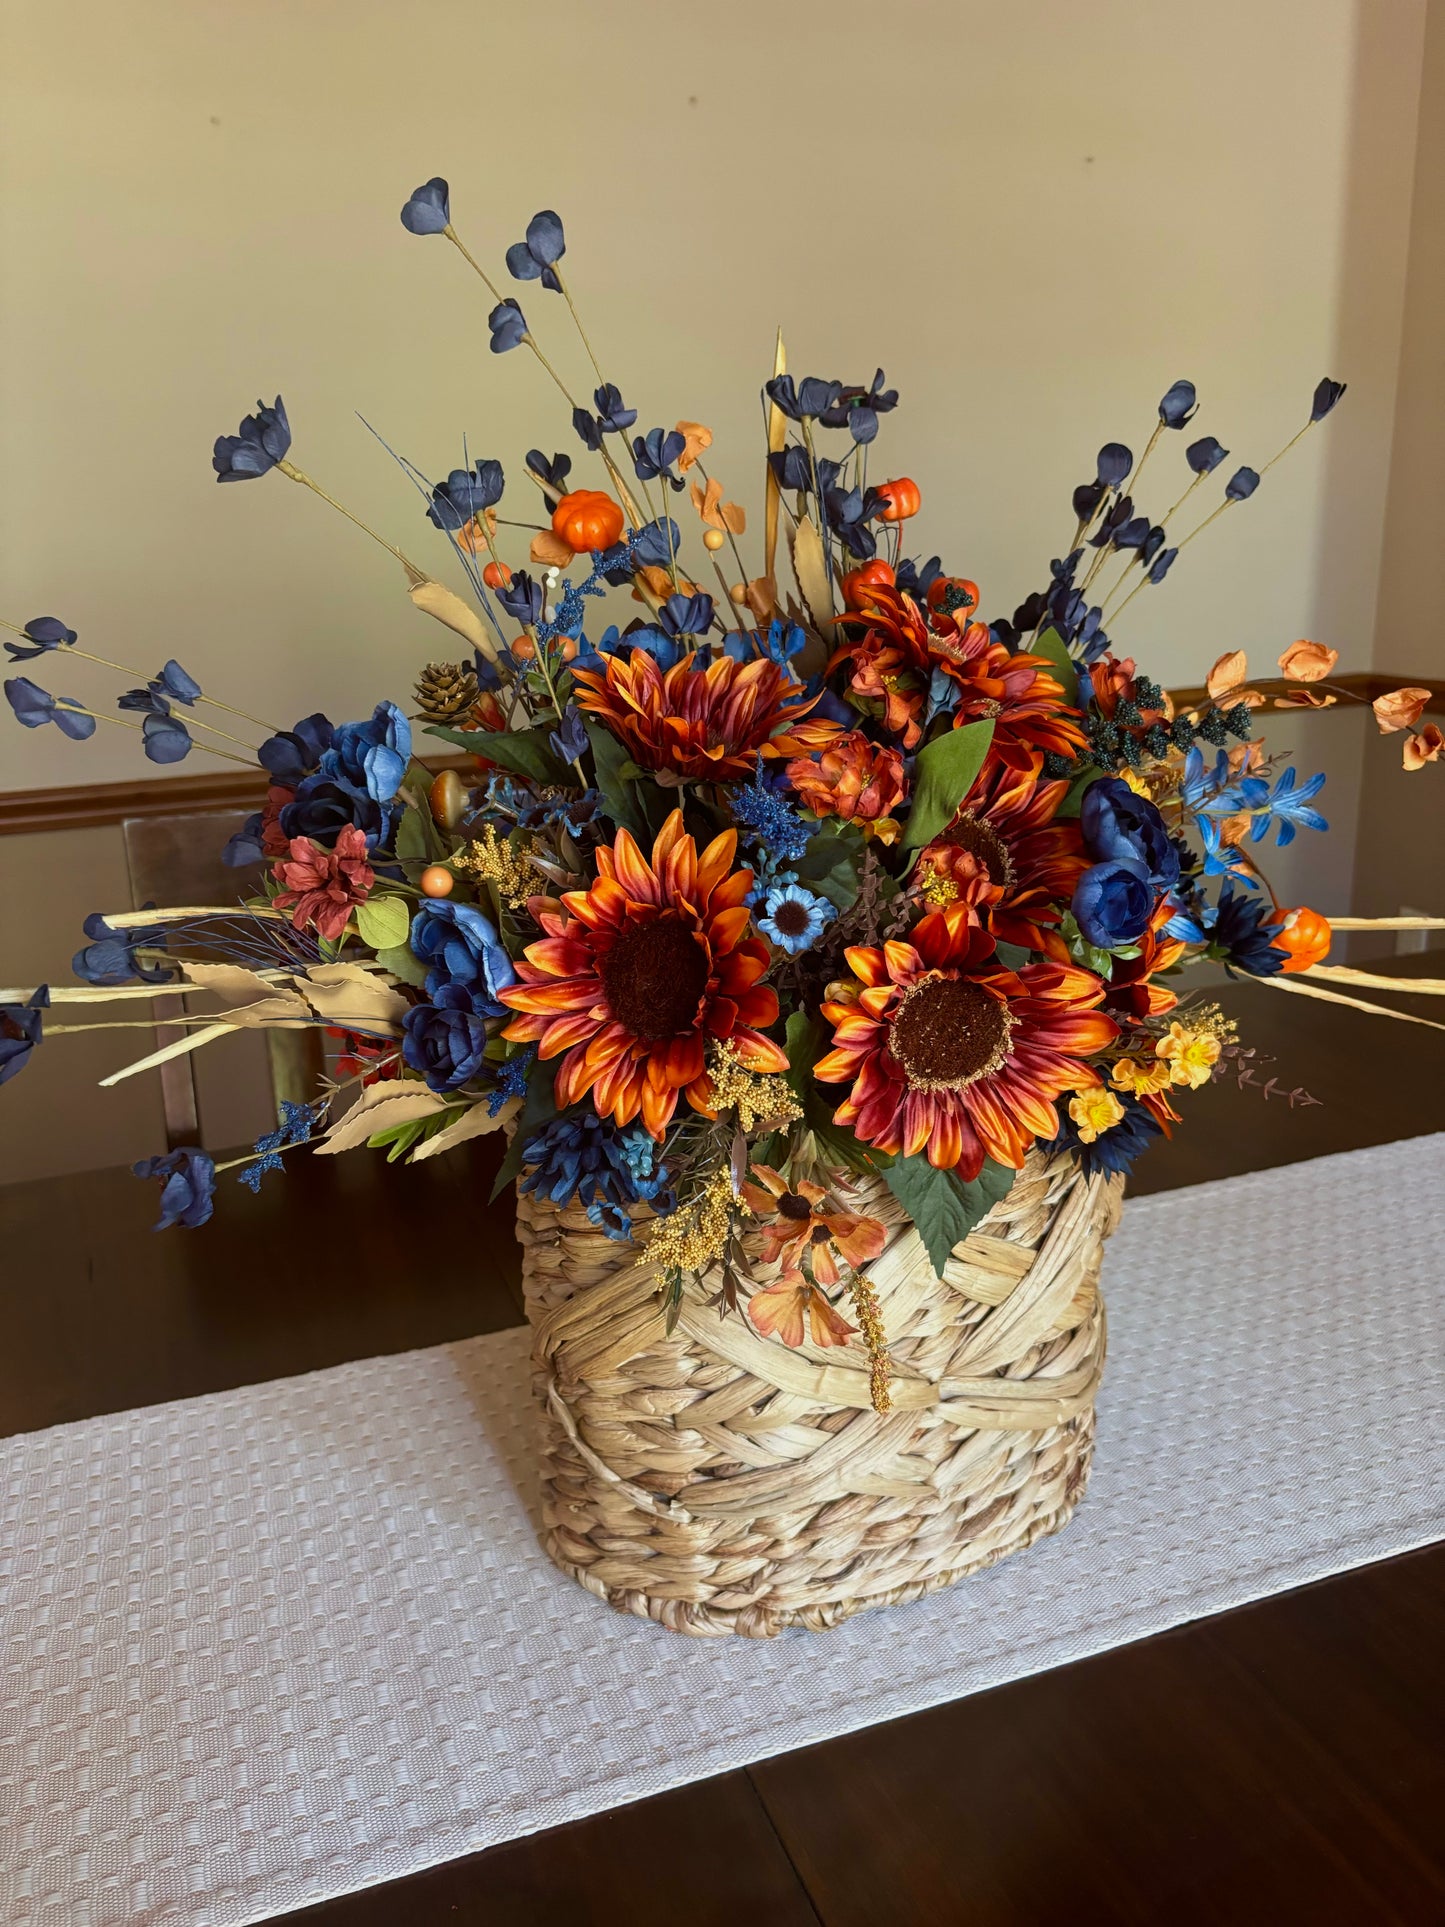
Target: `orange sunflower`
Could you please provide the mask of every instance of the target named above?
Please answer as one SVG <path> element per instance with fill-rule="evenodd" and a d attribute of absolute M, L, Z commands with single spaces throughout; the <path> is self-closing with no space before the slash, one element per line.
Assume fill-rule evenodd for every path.
<path fill-rule="evenodd" d="M 635 648 L 628 659 L 611 654 L 603 671 L 573 670 L 579 707 L 599 718 L 642 768 L 670 772 L 683 778 L 723 781 L 751 776 L 759 754 L 768 759 L 809 755 L 840 734 L 839 724 L 806 718 L 814 703 L 787 669 L 766 657 L 740 662 L 724 654 L 702 668 L 693 654 L 664 672 L 646 649 Z"/>
<path fill-rule="evenodd" d="M 769 964 L 766 943 L 743 937 L 751 912 L 743 900 L 752 885 L 752 871 L 732 868 L 737 832 L 727 831 L 699 854 L 678 810 L 670 815 L 654 842 L 650 864 L 626 829 L 596 853 L 598 874 L 589 889 L 531 903 L 545 937 L 528 947 L 516 967 L 520 981 L 500 995 L 519 1015 L 503 1033 L 508 1039 L 537 1042 L 542 1059 L 565 1054 L 554 1086 L 561 1109 L 591 1092 L 597 1113 L 623 1126 L 639 1116 L 652 1136 L 662 1138 L 682 1092 L 695 1110 L 708 1112 L 711 1087 L 704 1053 L 708 1038 L 727 1039 L 747 1069 L 771 1074 L 787 1069 L 787 1057 L 761 1030 L 778 1019 L 778 996 L 758 982 Z"/>
<path fill-rule="evenodd" d="M 855 633 L 834 652 L 829 668 L 848 663 L 853 694 L 883 704 L 883 721 L 910 749 L 919 742 L 933 672 L 940 669 L 958 688 L 954 727 L 987 717 L 996 719 L 991 756 L 1021 773 L 1034 768 L 1046 751 L 1072 758 L 1085 743 L 1082 728 L 1046 658 L 1023 653 L 1012 656 L 1004 645 L 993 640 L 986 625 L 968 619 L 966 611 L 925 610 L 898 590 L 869 586 L 864 609 L 838 618 L 838 626 Z"/>
<path fill-rule="evenodd" d="M 822 1013 L 834 1025 L 833 1048 L 814 1067 L 819 1081 L 852 1083 L 834 1121 L 851 1127 L 860 1140 L 893 1154 L 913 1155 L 926 1148 L 930 1163 L 974 1179 L 987 1157 L 1018 1170 L 1035 1138 L 1053 1139 L 1060 1125 L 1053 1101 L 1064 1092 L 1096 1086 L 1102 1078 L 1084 1059 L 1116 1038 L 1116 1022 L 1096 1009 L 1106 988 L 1099 978 L 1076 966 L 1048 961 L 1011 971 L 995 960 L 993 936 L 971 921 L 967 906 L 956 904 L 922 918 L 907 941 L 845 952 L 855 982 L 835 985 Z"/>
<path fill-rule="evenodd" d="M 924 900 L 937 909 L 955 901 L 969 906 L 997 940 L 1040 951 L 1066 963 L 1067 951 L 1055 929 L 1087 864 L 1078 821 L 1055 816 L 1069 788 L 1068 782 L 1023 780 L 1001 764 L 986 765 L 946 829 L 921 852 L 914 880 Z"/>

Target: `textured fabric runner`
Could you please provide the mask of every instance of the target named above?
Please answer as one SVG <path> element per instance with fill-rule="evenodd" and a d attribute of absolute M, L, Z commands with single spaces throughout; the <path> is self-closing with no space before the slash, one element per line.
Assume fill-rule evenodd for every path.
<path fill-rule="evenodd" d="M 1087 1501 L 1063 1534 L 929 1599 L 768 1642 L 690 1640 L 615 1613 L 554 1571 L 536 1546 L 525 1333 L 511 1332 L 26 1435 L 0 1445 L 0 1917 L 8 1926 L 91 1927 L 137 1922 L 234 1927 L 411 1872 L 495 1843 L 1043 1669 L 1445 1536 L 1445 1403 L 1439 1322 L 1445 1228 L 1445 1135 L 1338 1156 L 1129 1204 L 1105 1266 L 1112 1338 L 1095 1472 Z"/>

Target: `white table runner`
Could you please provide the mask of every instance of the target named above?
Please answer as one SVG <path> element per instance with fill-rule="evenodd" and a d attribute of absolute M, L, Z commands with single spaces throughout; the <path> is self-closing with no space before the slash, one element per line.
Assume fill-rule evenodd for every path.
<path fill-rule="evenodd" d="M 1111 1342 L 1096 1469 L 1087 1502 L 1064 1534 L 928 1600 L 770 1642 L 692 1641 L 614 1613 L 553 1570 L 536 1548 L 524 1333 L 512 1332 L 50 1430 L 0 1443 L 0 1918 L 10 1927 L 100 1927 L 133 1922 L 236 1927 L 741 1764 L 947 1700 L 1445 1536 L 1445 1401 L 1439 1327 L 1445 1256 L 1445 1137 L 1437 1135 L 1131 1203 L 1107 1263 Z"/>

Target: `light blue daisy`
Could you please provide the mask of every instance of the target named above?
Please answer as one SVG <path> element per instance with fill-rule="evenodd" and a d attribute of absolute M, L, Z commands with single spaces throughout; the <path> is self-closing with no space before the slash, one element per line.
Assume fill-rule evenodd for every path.
<path fill-rule="evenodd" d="M 758 928 L 789 955 L 796 955 L 816 942 L 836 913 L 834 906 L 825 898 L 815 895 L 795 882 L 768 890 Z"/>

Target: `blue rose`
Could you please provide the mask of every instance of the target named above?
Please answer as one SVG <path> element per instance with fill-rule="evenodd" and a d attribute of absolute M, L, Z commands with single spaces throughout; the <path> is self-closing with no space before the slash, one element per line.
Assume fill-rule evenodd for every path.
<path fill-rule="evenodd" d="M 354 787 L 361 788 L 380 805 L 391 802 L 403 780 L 411 757 L 412 736 L 410 722 L 395 704 L 385 700 L 377 705 L 369 722 L 344 723 L 335 729 L 329 749 L 321 757 L 320 771 L 323 776 L 337 777 Z"/>
<path fill-rule="evenodd" d="M 389 842 L 397 813 L 381 805 L 361 787 L 324 772 L 317 772 L 301 781 L 291 802 L 282 806 L 279 816 L 280 830 L 289 839 L 304 835 L 325 848 L 333 848 L 342 829 L 352 824 L 361 829 L 372 846 Z"/>
<path fill-rule="evenodd" d="M 215 1164 L 208 1154 L 196 1148 L 181 1148 L 160 1156 L 140 1161 L 132 1166 L 133 1173 L 139 1177 L 164 1179 L 161 1194 L 161 1217 L 153 1228 L 159 1230 L 175 1225 L 194 1229 L 212 1216 L 215 1185 Z"/>
<path fill-rule="evenodd" d="M 324 714 L 318 712 L 297 722 L 291 730 L 279 732 L 263 741 L 257 753 L 258 760 L 278 785 L 294 785 L 316 768 L 333 738 L 333 727 Z"/>
<path fill-rule="evenodd" d="M 475 991 L 490 1015 L 500 1015 L 503 1009 L 497 994 L 517 981 L 515 972 L 490 919 L 473 905 L 440 899 L 425 903 L 414 918 L 411 931 L 411 948 L 418 959 L 428 966 L 427 992 L 434 997 L 447 983 L 460 983 Z"/>
<path fill-rule="evenodd" d="M 1139 866 L 1157 889 L 1169 889 L 1179 880 L 1179 856 L 1157 807 L 1119 778 L 1102 777 L 1084 791 L 1079 822 L 1086 850 L 1099 863 L 1128 862 Z"/>
<path fill-rule="evenodd" d="M 1076 921 L 1087 942 L 1099 949 L 1112 950 L 1138 941 L 1147 926 L 1155 904 L 1155 893 L 1144 866 L 1128 860 L 1100 862 L 1087 870 L 1075 888 L 1071 907 Z"/>
<path fill-rule="evenodd" d="M 489 1034 L 487 1020 L 492 1007 L 482 993 L 461 982 L 443 983 L 432 995 L 431 1002 L 410 1007 L 403 1019 L 403 1057 L 408 1066 L 421 1072 L 429 1087 L 439 1092 L 458 1088 L 477 1076 L 483 1067 Z"/>

